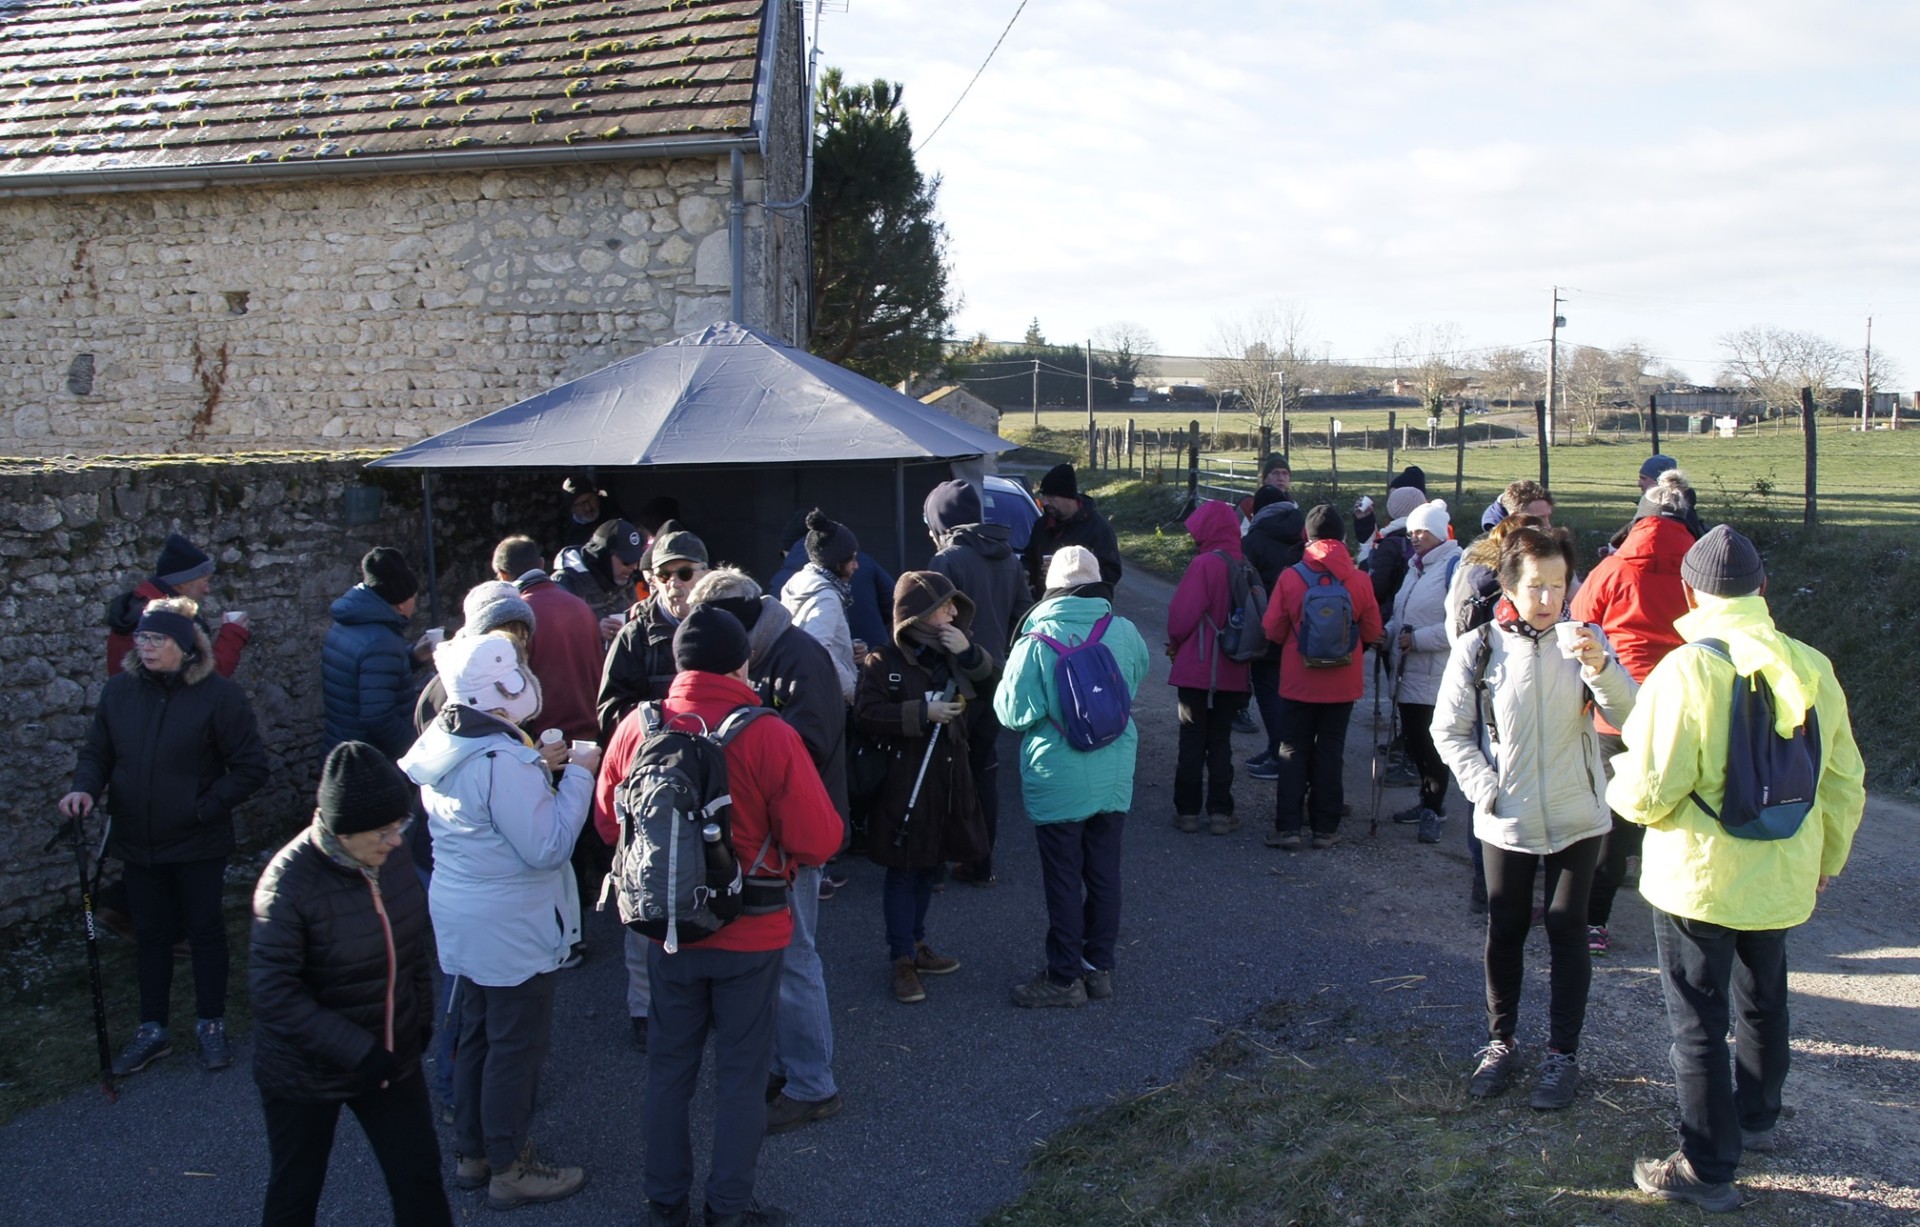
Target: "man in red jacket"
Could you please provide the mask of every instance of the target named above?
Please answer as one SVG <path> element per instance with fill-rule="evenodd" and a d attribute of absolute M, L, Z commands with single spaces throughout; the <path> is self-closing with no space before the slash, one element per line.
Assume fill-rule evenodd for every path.
<path fill-rule="evenodd" d="M 649 945 L 650 996 L 644 1182 L 651 1222 L 686 1223 L 693 1177 L 689 1113 L 706 1037 L 714 1041 L 716 1102 L 704 1221 L 713 1227 L 787 1220 L 783 1212 L 755 1207 L 754 1173 L 767 1119 L 765 1093 L 773 1046 L 782 957 L 794 931 L 791 909 L 740 917 L 704 941 L 667 954 L 659 943 Z M 790 879 L 795 865 L 821 865 L 840 848 L 842 823 L 798 734 L 777 717 L 762 717 L 746 725 L 725 749 L 735 855 L 745 867 L 761 860 L 760 874 Z M 760 705 L 747 677 L 751 641 L 737 617 L 706 604 L 690 611 L 673 637 L 676 676 L 661 709 L 667 722 L 689 715 L 713 730 L 738 708 Z M 596 790 L 594 824 L 611 845 L 620 838 L 613 798 L 644 738 L 638 709 L 624 717 L 610 739 Z"/>
<path fill-rule="evenodd" d="M 1306 543 L 1302 563 L 1281 573 L 1262 623 L 1270 642 L 1281 646 L 1281 694 L 1285 701 L 1278 755 L 1280 763 L 1275 830 L 1266 837 L 1267 846 L 1291 851 L 1298 849 L 1308 782 L 1312 779 L 1312 845 L 1322 849 L 1334 844 L 1344 798 L 1343 779 L 1344 746 L 1352 709 L 1364 690 L 1364 650 L 1383 638 L 1383 625 L 1370 578 L 1356 568 L 1344 542 L 1345 526 L 1337 510 L 1323 503 L 1306 514 Z M 1358 635 L 1345 665 L 1309 668 L 1301 649 L 1301 624 L 1310 576 L 1317 586 L 1326 575 L 1347 590 Z"/>
<path fill-rule="evenodd" d="M 110 678 L 121 672 L 128 654 L 132 651 L 134 630 L 149 601 L 181 596 L 203 604 L 210 590 L 215 564 L 213 558 L 180 533 L 168 533 L 152 575 L 133 590 L 109 603 L 108 614 L 107 674 Z M 200 623 L 212 641 L 214 670 L 222 677 L 233 677 L 243 649 L 251 637 L 245 613 L 233 612 L 226 615 L 217 630 Z"/>

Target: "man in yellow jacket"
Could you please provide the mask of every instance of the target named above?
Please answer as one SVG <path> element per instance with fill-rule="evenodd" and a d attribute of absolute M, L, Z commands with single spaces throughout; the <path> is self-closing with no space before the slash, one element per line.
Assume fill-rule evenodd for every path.
<path fill-rule="evenodd" d="M 1765 603 L 1765 566 L 1751 541 L 1723 524 L 1703 536 L 1688 551 L 1680 569 L 1689 610 L 1674 627 L 1689 644 L 1712 638 L 1726 644 L 1731 663 L 1707 649 L 1670 652 L 1648 675 L 1621 734 L 1626 752 L 1616 757 L 1607 803 L 1622 818 L 1647 826 L 1640 891 L 1651 906 L 1670 1028 L 1681 1132 L 1681 1148 L 1665 1159 L 1636 1161 L 1634 1181 L 1646 1193 L 1716 1211 L 1734 1210 L 1742 1200 L 1731 1182 L 1744 1150 L 1771 1151 L 1789 1059 L 1786 933 L 1812 916 L 1818 894 L 1844 866 L 1864 807 L 1864 767 L 1851 731 L 1846 701 L 1825 655 L 1779 632 Z M 1811 810 L 1795 833 L 1777 841 L 1734 837 L 1690 795 L 1719 810 L 1725 797 L 1734 673 L 1763 676 L 1775 697 L 1776 730 L 1785 736 L 1817 711 L 1820 773 Z M 1737 1059 L 1730 1071 L 1727 1040 L 1730 999 L 1737 1018 Z"/>

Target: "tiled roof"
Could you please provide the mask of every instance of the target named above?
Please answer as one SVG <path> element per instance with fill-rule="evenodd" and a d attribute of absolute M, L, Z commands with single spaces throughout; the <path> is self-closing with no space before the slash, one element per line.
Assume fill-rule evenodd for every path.
<path fill-rule="evenodd" d="M 224 164 L 301 163 L 492 148 L 518 150 L 743 133 L 751 127 L 764 0 L 290 0 L 0 0 L 0 189 L 11 176 L 137 168 L 193 168 Z"/>

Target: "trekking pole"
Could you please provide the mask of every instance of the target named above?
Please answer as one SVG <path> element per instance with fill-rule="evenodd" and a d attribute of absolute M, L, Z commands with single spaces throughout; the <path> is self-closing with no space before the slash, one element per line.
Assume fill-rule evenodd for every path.
<path fill-rule="evenodd" d="M 117 1091 L 113 1082 L 111 1048 L 107 1028 L 103 975 L 99 951 L 98 935 L 93 906 L 93 896 L 98 887 L 99 869 L 103 867 L 111 823 L 110 814 L 104 823 L 99 854 L 95 859 L 96 871 L 90 876 L 82 818 L 75 816 L 44 845 L 43 852 L 52 852 L 64 837 L 70 836 L 78 871 L 102 1090 L 110 1103 L 117 1102 Z"/>
<path fill-rule="evenodd" d="M 912 814 L 917 804 L 929 766 L 945 724 L 936 724 L 931 735 L 912 790 L 893 843 L 896 848 L 904 846 Z M 950 680 L 941 695 L 941 701 L 950 703 L 958 685 L 956 680 Z"/>

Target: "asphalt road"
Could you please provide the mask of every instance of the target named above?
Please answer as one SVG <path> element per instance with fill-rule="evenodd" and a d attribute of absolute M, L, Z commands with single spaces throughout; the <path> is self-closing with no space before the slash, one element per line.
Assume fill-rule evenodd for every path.
<path fill-rule="evenodd" d="M 1455 821 L 1439 848 L 1423 848 L 1391 823 L 1367 839 L 1370 698 L 1357 709 L 1348 752 L 1347 791 L 1355 810 L 1336 849 L 1287 855 L 1260 845 L 1271 814 L 1273 786 L 1241 778 L 1235 787 L 1245 825 L 1231 836 L 1179 835 L 1170 824 L 1175 720 L 1159 654 L 1135 710 L 1144 731 L 1125 861 L 1126 892 L 1115 998 L 1076 1010 L 1018 1011 L 1007 990 L 1042 966 L 1045 919 L 1035 851 L 1013 768 L 1004 769 L 999 884 L 983 890 L 953 884 L 935 898 L 928 929 L 936 947 L 963 960 L 959 974 L 929 980 L 927 1002 L 905 1008 L 891 1000 L 879 905 L 880 870 L 856 863 L 851 884 L 821 908 L 820 932 L 838 1044 L 836 1071 L 847 1105 L 841 1116 L 766 1141 L 760 1166 L 759 1195 L 808 1223 L 941 1225 L 977 1222 L 1020 1191 L 1032 1145 L 1089 1109 L 1169 1082 L 1226 1029 L 1271 1001 L 1308 999 L 1331 985 L 1362 1006 L 1348 1025 L 1358 1035 L 1384 1027 L 1431 1027 L 1465 1073 L 1480 1035 L 1480 922 L 1466 913 L 1466 838 Z M 257 1219 L 268 1159 L 245 1044 L 233 1070 L 209 1076 L 182 1055 L 126 1082 L 117 1106 L 88 1090 L 0 1128 L 0 1167 L 10 1175 L 0 1223 L 237 1224 Z M 628 1047 L 617 927 L 604 915 L 590 918 L 593 959 L 562 979 L 534 1137 L 550 1159 L 587 1166 L 589 1187 L 568 1202 L 513 1211 L 515 1224 L 629 1224 L 641 1217 L 639 1114 L 645 1110 L 644 1063 Z M 356 1125 L 340 1128 L 321 1222 L 367 1225 L 389 1221 L 383 1187 Z M 1118 603 L 1157 646 L 1170 585 L 1129 576 Z M 1640 1002 L 1618 1028 L 1589 1027 L 1590 1045 L 1632 1038 L 1652 1051 L 1658 1006 Z M 1542 957 L 1531 970 L 1521 1038 L 1544 1027 Z M 1644 968 L 1642 943 L 1619 918 L 1619 972 Z M 490 1219 L 483 1193 L 451 1192 L 457 1221 Z M 1830 896 L 1870 910 L 1875 890 Z M 696 1100 L 696 1132 L 710 1120 L 710 1097 Z M 1911 1110 L 1885 1134 L 1911 1136 Z M 1898 1009 L 1884 1016 L 1894 1031 L 1911 1032 Z M 1258 747 L 1244 735 L 1235 747 L 1242 758 Z M 1879 1042 L 1911 1051 L 1906 1034 Z M 1885 886 L 1901 890 L 1890 862 Z M 1396 791 L 1384 809 L 1410 802 Z"/>

